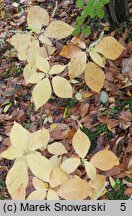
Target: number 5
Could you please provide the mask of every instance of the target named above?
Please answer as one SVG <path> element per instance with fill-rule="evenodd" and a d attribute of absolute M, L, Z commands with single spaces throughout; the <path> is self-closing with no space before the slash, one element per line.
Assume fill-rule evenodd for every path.
<path fill-rule="evenodd" d="M 126 203 L 121 203 L 120 209 L 121 211 L 125 211 L 126 209 Z"/>

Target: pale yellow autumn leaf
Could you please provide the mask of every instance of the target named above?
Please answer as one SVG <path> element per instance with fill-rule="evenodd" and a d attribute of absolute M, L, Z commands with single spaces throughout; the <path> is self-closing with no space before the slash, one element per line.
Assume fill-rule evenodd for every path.
<path fill-rule="evenodd" d="M 36 59 L 36 56 L 39 55 L 40 49 L 39 45 L 39 41 L 37 40 L 33 40 L 30 44 L 27 51 L 27 61 L 29 65 L 30 63 L 31 67 L 34 67 Z"/>
<path fill-rule="evenodd" d="M 90 56 L 94 62 L 98 65 L 102 67 L 106 67 L 105 66 L 106 61 L 105 61 L 104 57 L 103 57 L 98 53 L 92 50 L 89 52 Z"/>
<path fill-rule="evenodd" d="M 91 144 L 89 139 L 86 134 L 84 134 L 79 128 L 75 134 L 74 134 L 72 142 L 73 147 L 76 153 L 82 158 L 84 158 L 88 152 Z"/>
<path fill-rule="evenodd" d="M 46 45 L 51 46 L 52 46 L 52 43 L 45 35 L 41 35 L 39 38 L 40 41 Z"/>
<path fill-rule="evenodd" d="M 53 21 L 53 23 L 52 21 L 46 29 L 44 33 L 46 37 L 53 38 L 60 40 L 60 39 L 65 38 L 71 35 L 74 29 L 73 27 L 66 23 L 62 21 Z"/>
<path fill-rule="evenodd" d="M 28 154 L 27 156 L 27 159 L 29 167 L 34 175 L 44 181 L 49 182 L 50 178 L 50 175 L 53 167 L 52 166 L 51 162 L 46 158 L 45 157 L 38 154 L 34 154 L 36 153 L 32 154 Z"/>
<path fill-rule="evenodd" d="M 47 11 L 41 7 L 37 6 L 32 6 L 28 12 L 27 21 L 29 27 L 33 29 L 33 31 L 37 32 L 38 33 L 40 32 L 43 25 L 46 26 L 49 24 L 49 16 Z"/>
<path fill-rule="evenodd" d="M 19 150 L 21 149 L 15 148 L 15 147 L 11 145 L 9 148 L 2 153 L 1 154 L 0 156 L 9 160 L 13 160 L 17 158 L 22 156 L 23 155 L 23 151 Z"/>
<path fill-rule="evenodd" d="M 50 68 L 50 66 L 48 60 L 44 58 L 43 57 L 38 55 L 37 57 L 36 55 L 36 67 L 41 71 L 45 73 L 48 73 Z"/>
<path fill-rule="evenodd" d="M 26 195 L 26 191 L 24 186 L 22 184 L 16 191 L 14 195 L 14 200 L 25 200 Z"/>
<path fill-rule="evenodd" d="M 97 168 L 103 171 L 105 171 L 109 170 L 115 166 L 115 165 L 119 165 L 119 160 L 115 154 L 112 151 L 108 150 L 102 150 L 98 152 L 91 158 L 90 162 Z"/>
<path fill-rule="evenodd" d="M 28 144 L 30 140 L 30 132 L 23 127 L 19 124 L 15 122 L 14 123 L 14 124 L 11 130 L 10 134 L 10 138 L 12 146 L 18 149 L 19 151 L 24 153 L 27 149 Z"/>
<path fill-rule="evenodd" d="M 40 41 L 36 40 L 35 41 L 31 43 L 27 52 L 27 60 L 28 62 L 32 67 L 36 65 L 36 56 L 42 56 L 44 59 L 48 57 L 48 54 L 45 47 L 39 47 L 39 42 Z"/>
<path fill-rule="evenodd" d="M 100 192 L 100 191 L 105 185 L 106 181 L 106 177 L 102 175 L 97 174 L 95 178 L 93 179 L 95 180 L 90 180 L 89 183 L 90 184 L 92 188 L 94 188 L 96 193 Z"/>
<path fill-rule="evenodd" d="M 36 190 L 42 190 L 47 191 L 47 187 L 46 184 L 48 183 L 45 183 L 41 180 L 35 177 L 33 177 L 33 185 Z"/>
<path fill-rule="evenodd" d="M 43 147 L 45 148 L 48 143 L 48 142 L 50 138 L 49 130 L 44 128 L 41 129 L 35 132 L 30 135 L 30 141 L 28 147 L 29 151 L 33 151 L 39 149 Z"/>
<path fill-rule="evenodd" d="M 65 147 L 62 143 L 58 142 L 55 142 L 47 146 L 48 150 L 51 154 L 58 155 L 66 154 L 67 152 L 66 148 Z"/>
<path fill-rule="evenodd" d="M 47 46 L 48 56 L 49 56 L 53 55 L 56 50 L 57 49 L 53 46 Z"/>
<path fill-rule="evenodd" d="M 34 191 L 30 194 L 29 195 L 26 200 L 44 200 L 46 196 L 46 191 L 40 190 L 36 190 Z"/>
<path fill-rule="evenodd" d="M 52 80 L 53 89 L 55 93 L 58 97 L 65 98 L 72 98 L 72 94 L 73 92 L 72 87 L 68 80 L 67 80 L 64 78 L 59 76 L 55 76 Z"/>
<path fill-rule="evenodd" d="M 96 45 L 94 49 L 95 51 L 100 53 L 106 57 L 107 58 L 113 60 L 117 59 L 121 54 L 125 48 L 114 38 L 110 36 L 102 38 L 100 42 Z"/>
<path fill-rule="evenodd" d="M 102 88 L 104 84 L 105 79 L 105 75 L 102 69 L 94 63 L 93 62 L 89 62 L 86 66 L 84 77 L 86 83 L 89 88 L 94 91 L 98 93 L 99 93 Z"/>
<path fill-rule="evenodd" d="M 86 172 L 88 176 L 91 180 L 94 180 L 96 175 L 96 169 L 93 164 L 87 161 L 84 161 L 84 164 Z"/>
<path fill-rule="evenodd" d="M 49 189 L 47 195 L 47 200 L 59 200 L 59 197 L 57 193 L 55 193 L 57 192 L 51 189 Z"/>
<path fill-rule="evenodd" d="M 61 165 L 60 168 L 64 170 L 65 172 L 69 174 L 73 172 L 79 167 L 80 163 L 80 159 L 76 158 L 69 158 L 65 160 L 64 160 Z"/>
<path fill-rule="evenodd" d="M 52 75 L 62 73 L 60 72 L 64 71 L 67 65 L 53 65 L 50 70 L 49 73 L 50 74 Z"/>
<path fill-rule="evenodd" d="M 53 166 L 53 167 L 58 166 L 60 166 L 61 162 L 61 155 L 59 158 L 58 155 L 54 155 L 48 160 L 50 160 Z"/>
<path fill-rule="evenodd" d="M 57 191 L 57 194 L 62 198 L 66 200 L 83 200 L 89 196 L 92 192 L 93 191 L 91 187 L 88 182 L 78 177 L 77 177 L 70 179 L 66 181 L 63 185 L 61 185 Z"/>
<path fill-rule="evenodd" d="M 29 83 L 33 83 L 33 84 L 37 83 L 43 78 L 44 78 L 45 75 L 42 73 L 37 73 L 37 69 L 36 66 L 34 66 L 32 67 L 31 65 L 27 64 L 24 69 L 23 72 L 24 79 L 26 83 L 27 86 Z"/>
<path fill-rule="evenodd" d="M 56 186 L 62 185 L 66 180 L 67 182 L 68 177 L 67 173 L 59 167 L 57 165 L 56 168 L 55 166 L 51 172 L 50 179 L 50 186 L 53 188 L 58 187 Z"/>
<path fill-rule="evenodd" d="M 20 60 L 26 60 L 27 58 L 27 51 L 30 44 L 33 39 L 33 37 L 29 34 L 18 33 L 16 34 L 7 41 L 17 50 L 18 54 L 19 61 Z"/>
<path fill-rule="evenodd" d="M 50 82 L 48 78 L 46 78 L 44 79 L 37 83 L 37 84 L 34 88 L 32 94 L 33 100 L 35 104 L 36 110 L 37 110 L 49 100 L 51 96 L 52 91 Z"/>
<path fill-rule="evenodd" d="M 86 53 L 84 52 L 80 52 L 78 53 L 73 56 L 68 64 L 68 72 L 71 79 L 75 78 L 76 77 L 77 77 L 83 73 L 86 67 Z"/>
<path fill-rule="evenodd" d="M 14 198 L 15 200 L 16 195 L 18 191 L 16 191 L 22 187 L 26 189 L 28 182 L 28 172 L 25 164 L 22 160 L 18 160 L 20 161 L 15 162 L 13 166 L 9 171 L 6 178 L 6 184 L 8 191 L 10 194 L 13 200 Z"/>

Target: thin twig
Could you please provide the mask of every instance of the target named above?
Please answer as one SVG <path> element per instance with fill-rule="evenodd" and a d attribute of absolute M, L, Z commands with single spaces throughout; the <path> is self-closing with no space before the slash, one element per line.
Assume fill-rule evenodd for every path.
<path fill-rule="evenodd" d="M 56 1 L 54 10 L 53 11 L 51 17 L 53 18 L 55 15 L 56 11 L 58 8 L 58 1 Z"/>

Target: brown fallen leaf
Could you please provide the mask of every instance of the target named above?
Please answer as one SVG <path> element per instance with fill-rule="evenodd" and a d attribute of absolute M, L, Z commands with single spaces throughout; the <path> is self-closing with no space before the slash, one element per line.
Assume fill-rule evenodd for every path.
<path fill-rule="evenodd" d="M 61 56 L 66 58 L 71 59 L 76 53 L 80 52 L 80 48 L 75 45 L 72 43 L 69 44 L 64 46 L 63 47 L 63 48 L 60 53 Z"/>
<path fill-rule="evenodd" d="M 124 191 L 124 195 L 126 195 L 131 196 L 132 194 L 132 188 L 126 188 L 125 193 Z"/>

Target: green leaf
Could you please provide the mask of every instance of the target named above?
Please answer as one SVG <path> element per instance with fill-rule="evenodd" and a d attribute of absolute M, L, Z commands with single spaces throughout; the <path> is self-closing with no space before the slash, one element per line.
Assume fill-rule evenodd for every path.
<path fill-rule="evenodd" d="M 93 6 L 94 9 L 99 9 L 103 7 L 103 3 L 99 2 L 95 2 Z"/>
<path fill-rule="evenodd" d="M 93 5 L 96 0 L 88 0 L 87 6 L 88 5 L 89 6 L 93 6 Z"/>
<path fill-rule="evenodd" d="M 91 9 L 88 5 L 84 7 L 84 10 L 83 10 L 81 15 L 85 18 L 90 14 Z"/>
<path fill-rule="evenodd" d="M 103 4 L 104 5 L 109 3 L 111 1 L 109 0 L 101 0 L 101 1 Z"/>
<path fill-rule="evenodd" d="M 76 5 L 79 9 L 80 8 L 84 7 L 84 3 L 83 0 L 78 0 L 76 1 Z"/>
<path fill-rule="evenodd" d="M 90 12 L 90 17 L 93 18 L 96 16 L 96 10 L 93 8 Z"/>
<path fill-rule="evenodd" d="M 80 17 L 77 17 L 76 21 L 78 25 L 82 25 L 84 21 L 85 20 L 83 16 L 78 16 Z"/>
<path fill-rule="evenodd" d="M 90 26 L 83 26 L 82 29 L 82 33 L 85 35 L 89 35 L 91 33 L 91 29 Z"/>
<path fill-rule="evenodd" d="M 99 9 L 98 11 L 97 9 L 97 15 L 99 18 L 103 18 L 105 14 L 103 9 Z"/>
<path fill-rule="evenodd" d="M 73 36 L 79 35 L 81 31 L 80 28 L 80 26 L 76 26 L 73 32 L 72 33 Z"/>

